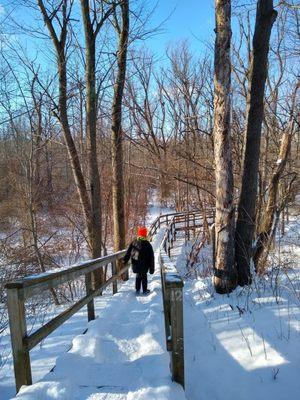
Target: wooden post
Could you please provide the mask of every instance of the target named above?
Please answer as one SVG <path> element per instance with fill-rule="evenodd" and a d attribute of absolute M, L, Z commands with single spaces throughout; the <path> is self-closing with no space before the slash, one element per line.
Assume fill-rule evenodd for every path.
<path fill-rule="evenodd" d="M 88 295 L 93 291 L 92 282 L 92 275 L 91 273 L 87 273 L 86 275 L 85 273 L 85 281 L 86 291 L 86 295 Z M 92 299 L 87 305 L 88 321 L 94 320 L 95 318 L 94 300 Z"/>
<path fill-rule="evenodd" d="M 11 338 L 12 348 L 14 363 L 14 369 L 17 393 L 22 385 L 31 385 L 32 381 L 29 351 L 27 346 L 22 343 L 27 334 L 24 301 L 22 294 L 22 289 L 14 288 L 7 288 L 7 301 Z"/>
<path fill-rule="evenodd" d="M 166 238 L 167 246 L 167 253 L 170 258 L 170 231 L 168 228 L 167 235 L 167 240 Z"/>
<path fill-rule="evenodd" d="M 173 243 L 174 245 L 174 241 L 176 240 L 176 224 L 174 220 L 173 229 Z"/>
<path fill-rule="evenodd" d="M 165 326 L 165 335 L 167 352 L 172 350 L 171 334 L 170 327 L 171 323 L 170 318 L 170 294 L 168 289 L 165 284 L 164 271 L 163 273 L 161 268 L 162 293 L 163 299 L 164 314 Z"/>
<path fill-rule="evenodd" d="M 112 271 L 112 276 L 118 275 L 117 274 L 116 261 L 114 261 L 116 260 L 112 261 L 111 265 Z M 113 283 L 113 294 L 116 294 L 118 292 L 117 285 L 117 281 L 116 279 Z"/>
<path fill-rule="evenodd" d="M 174 234 L 174 222 L 172 222 L 171 229 L 170 228 L 171 234 L 171 248 L 173 248 Z"/>
<path fill-rule="evenodd" d="M 169 289 L 170 301 L 170 310 L 171 332 L 172 349 L 171 356 L 171 367 L 172 379 L 176 382 L 180 384 L 184 387 L 184 348 L 183 325 L 183 290 L 182 292 L 183 283 L 181 279 L 179 280 L 172 281 L 174 280 L 168 281 L 167 279 L 166 285 Z"/>
<path fill-rule="evenodd" d="M 215 239 L 216 239 L 215 236 L 215 225 L 214 223 L 211 227 L 211 233 L 212 247 L 212 251 L 213 255 L 212 253 L 213 264 L 213 268 L 215 268 L 215 252 L 216 248 Z"/>

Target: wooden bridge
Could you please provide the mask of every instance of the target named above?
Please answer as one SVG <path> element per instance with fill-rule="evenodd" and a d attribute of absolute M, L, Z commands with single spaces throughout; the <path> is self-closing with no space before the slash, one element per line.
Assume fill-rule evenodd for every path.
<path fill-rule="evenodd" d="M 118 293 L 118 282 L 123 274 L 130 268 L 129 264 L 117 272 L 117 263 L 125 254 L 126 249 L 113 254 L 78 264 L 65 269 L 31 276 L 11 282 L 6 285 L 12 347 L 13 353 L 16 388 L 17 392 L 24 385 L 32 385 L 30 358 L 30 350 L 34 347 L 84 306 L 87 305 L 87 318 L 90 322 L 95 318 L 94 299 L 102 293 L 104 289 L 111 285 L 113 294 Z M 159 250 L 159 259 L 164 313 L 166 348 L 170 353 L 170 366 L 172 379 L 184 387 L 184 349 L 183 326 L 183 282 L 170 258 L 170 251 L 176 238 L 176 234 L 178 230 L 193 231 L 202 226 L 202 217 L 199 211 L 186 213 L 175 213 L 160 215 L 151 225 L 148 238 L 152 239 L 161 227 L 165 227 L 165 232 Z M 85 277 L 86 292 L 84 297 L 31 334 L 27 333 L 26 321 L 25 300 L 42 292 L 56 287 L 66 282 L 72 281 L 83 276 Z M 110 271 L 110 276 L 99 288 L 93 289 L 91 275 L 95 271 L 106 268 Z"/>

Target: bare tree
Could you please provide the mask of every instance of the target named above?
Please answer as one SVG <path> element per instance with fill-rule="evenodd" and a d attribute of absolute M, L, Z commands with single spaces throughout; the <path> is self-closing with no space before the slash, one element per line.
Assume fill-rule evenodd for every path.
<path fill-rule="evenodd" d="M 91 205 L 91 226 L 89 238 L 90 238 L 91 254 L 92 258 L 97 258 L 101 256 L 102 238 L 101 209 L 101 200 L 100 179 L 97 158 L 97 130 L 96 126 L 97 116 L 96 74 L 96 39 L 102 27 L 105 22 L 113 12 L 115 6 L 113 4 L 106 7 L 106 2 L 102 1 L 96 1 L 90 2 L 87 0 L 81 0 L 81 5 L 84 29 L 85 33 L 85 68 L 86 76 L 85 80 L 86 86 L 86 127 L 88 142 L 89 176 L 90 195 Z"/>
<path fill-rule="evenodd" d="M 235 256 L 238 274 L 238 281 L 239 285 L 243 286 L 251 283 L 250 262 L 252 255 L 252 246 L 255 227 L 255 215 L 258 181 L 258 172 L 260 153 L 260 142 L 263 116 L 264 106 L 264 93 L 268 70 L 268 55 L 271 30 L 278 13 L 273 8 L 273 0 L 258 0 L 257 7 L 255 29 L 253 39 L 253 52 L 251 60 L 249 85 L 247 97 L 246 140 L 242 181 L 242 185 L 238 209 L 238 213 L 235 236 Z"/>
<path fill-rule="evenodd" d="M 215 288 L 218 293 L 224 293 L 229 292 L 235 288 L 236 284 L 236 273 L 234 265 L 234 217 L 233 194 L 233 180 L 231 152 L 230 112 L 231 106 L 230 94 L 231 86 L 231 68 L 230 53 L 231 31 L 231 0 L 215 0 L 216 36 L 215 44 L 214 79 L 214 144 L 215 164 L 216 186 L 216 205 L 215 228 L 215 265 L 214 284 Z"/>
<path fill-rule="evenodd" d="M 96 154 L 94 147 L 95 143 L 95 124 L 96 126 L 95 113 L 96 101 L 93 77 L 95 72 L 94 51 L 94 46 L 97 31 L 101 28 L 102 24 L 96 24 L 95 32 L 88 15 L 89 11 L 83 2 L 83 12 L 86 37 L 94 36 L 91 43 L 88 43 L 86 51 L 87 59 L 87 66 L 86 75 L 87 79 L 92 79 L 88 83 L 87 89 L 88 95 L 87 101 L 89 144 L 89 159 L 90 181 L 91 193 L 89 194 L 83 173 L 75 143 L 71 132 L 68 114 L 67 65 L 69 39 L 71 14 L 74 0 L 63 0 L 55 6 L 51 1 L 46 6 L 44 0 L 38 0 L 38 4 L 52 41 L 56 52 L 56 56 L 59 85 L 59 101 L 55 113 L 61 125 L 63 132 L 71 163 L 73 174 L 77 188 L 85 220 L 89 249 L 92 257 L 101 255 L 101 230 L 100 185 Z M 101 285 L 102 279 L 102 273 L 97 272 L 86 276 L 88 286 L 90 290 L 94 287 Z M 94 319 L 94 310 L 91 302 L 88 306 L 89 319 Z"/>
<path fill-rule="evenodd" d="M 300 122 L 300 113 L 297 93 L 300 88 L 300 82 L 298 82 L 293 93 L 289 120 L 285 128 L 282 138 L 277 161 L 268 186 L 268 198 L 266 207 L 264 211 L 264 216 L 262 225 L 260 229 L 254 255 L 253 257 L 256 271 L 261 274 L 265 271 L 266 262 L 269 250 L 269 247 L 272 240 L 272 235 L 275 231 L 274 226 L 275 217 L 278 204 L 278 194 L 279 184 L 286 166 L 291 149 L 291 143 L 296 131 L 299 132 Z M 289 185 L 293 183 L 294 179 L 293 177 Z"/>
<path fill-rule="evenodd" d="M 112 191 L 113 211 L 114 233 L 114 250 L 117 251 L 125 248 L 125 218 L 124 195 L 123 160 L 123 148 L 122 143 L 123 139 L 122 128 L 122 108 L 123 94 L 125 82 L 126 71 L 127 53 L 129 34 L 129 0 L 122 0 L 120 4 L 121 12 L 121 22 L 119 22 L 116 10 L 114 13 L 114 24 L 119 40 L 117 55 L 117 74 L 114 86 L 114 96 L 112 106 L 111 147 L 112 163 Z"/>

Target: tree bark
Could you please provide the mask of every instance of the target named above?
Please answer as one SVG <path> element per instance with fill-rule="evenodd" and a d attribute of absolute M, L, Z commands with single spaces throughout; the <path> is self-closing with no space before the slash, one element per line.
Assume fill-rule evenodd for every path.
<path fill-rule="evenodd" d="M 72 168 L 74 178 L 78 192 L 81 205 L 84 214 L 91 256 L 94 258 L 100 255 L 99 248 L 101 244 L 100 195 L 100 184 L 94 186 L 95 182 L 99 177 L 96 171 L 95 176 L 91 176 L 91 201 L 90 199 L 81 166 L 77 150 L 71 133 L 68 116 L 67 107 L 67 65 L 66 48 L 67 32 L 70 15 L 70 9 L 68 9 L 68 0 L 63 0 L 62 4 L 58 6 L 60 8 L 62 15 L 60 36 L 58 37 L 54 28 L 52 19 L 50 18 L 42 0 L 38 0 L 38 4 L 49 32 L 56 51 L 57 64 L 59 83 L 59 97 L 57 117 L 61 124 Z M 94 145 L 96 139 L 92 132 L 95 132 L 96 120 L 93 121 L 95 98 L 92 94 L 95 81 L 90 83 L 88 90 L 90 103 L 87 104 L 88 111 L 89 141 L 89 149 Z M 94 71 L 92 54 L 94 43 L 90 43 L 87 52 L 89 58 L 88 62 L 87 79 L 89 73 Z M 94 148 L 89 154 L 90 176 L 95 170 L 95 162 L 97 164 L 96 151 Z M 94 286 L 101 285 L 101 276 L 93 275 Z"/>
<path fill-rule="evenodd" d="M 97 157 L 97 128 L 96 124 L 97 118 L 96 72 L 96 48 L 97 26 L 95 33 L 90 16 L 89 0 L 81 0 L 81 5 L 85 37 L 85 72 L 86 94 L 86 126 L 89 174 L 89 183 L 91 207 L 91 226 L 89 234 L 90 247 L 92 259 L 101 257 L 102 239 L 101 203 L 101 188 Z M 104 278 L 103 270 L 98 270 L 92 274 L 92 285 L 96 288 L 102 285 Z"/>
<path fill-rule="evenodd" d="M 262 124 L 264 108 L 264 93 L 268 70 L 268 57 L 270 38 L 272 27 L 276 19 L 277 13 L 273 7 L 273 0 L 258 0 L 257 7 L 255 29 L 253 39 L 253 51 L 250 70 L 250 78 L 247 99 L 246 141 L 242 182 L 235 236 L 235 257 L 238 274 L 238 285 L 243 286 L 251 283 L 250 264 L 253 250 L 252 246 L 255 227 L 255 213 L 258 183 L 258 172 L 260 153 L 260 147 Z"/>
<path fill-rule="evenodd" d="M 119 35 L 119 41 L 117 57 L 117 74 L 114 89 L 114 95 L 112 107 L 111 147 L 112 161 L 112 190 L 113 210 L 114 232 L 114 249 L 116 252 L 125 248 L 125 218 L 124 195 L 123 165 L 122 126 L 122 103 L 126 71 L 127 53 L 129 30 L 129 0 L 123 0 L 121 3 L 121 13 L 122 27 L 120 28 L 117 21 L 117 18 L 115 18 L 116 29 Z"/>
<path fill-rule="evenodd" d="M 231 87 L 231 66 L 230 53 L 231 31 L 231 0 L 215 0 L 216 34 L 215 46 L 214 77 L 214 149 L 215 159 L 216 193 L 215 241 L 216 249 L 216 256 L 214 282 L 215 289 L 219 293 L 226 293 L 232 291 L 236 285 L 236 274 L 234 266 L 234 242 L 233 238 L 234 224 L 233 189 L 233 179 L 231 153 L 230 109 L 231 107 L 230 93 Z"/>
<path fill-rule="evenodd" d="M 96 135 L 97 107 L 96 84 L 96 79 L 95 72 L 96 68 L 95 53 L 96 52 L 95 45 L 96 38 L 90 18 L 89 5 L 89 0 L 81 0 L 84 29 L 85 33 L 86 75 L 86 125 L 88 144 L 89 174 L 90 195 L 91 203 L 91 231 L 90 242 L 92 257 L 97 258 L 101 256 L 101 243 L 102 237 L 101 214 L 101 196 L 100 179 L 97 158 L 97 142 Z"/>

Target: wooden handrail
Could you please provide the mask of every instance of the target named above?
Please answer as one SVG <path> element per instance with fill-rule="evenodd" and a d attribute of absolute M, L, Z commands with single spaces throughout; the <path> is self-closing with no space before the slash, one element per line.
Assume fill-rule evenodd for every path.
<path fill-rule="evenodd" d="M 152 239 L 152 238 L 163 223 L 167 223 L 167 225 L 173 220 L 172 216 L 176 218 L 176 222 L 186 222 L 186 217 L 189 216 L 188 221 L 191 222 L 190 219 L 194 222 L 195 219 L 201 219 L 202 217 L 202 211 L 200 210 L 193 210 L 195 211 L 181 212 L 177 212 L 166 214 L 159 215 L 153 222 L 149 230 L 149 238 Z M 208 218 L 214 218 L 214 215 L 212 211 L 207 217 Z M 177 227 L 177 230 L 181 230 L 180 228 L 178 229 Z"/>
<path fill-rule="evenodd" d="M 162 290 L 164 311 L 166 347 L 169 352 L 170 350 L 171 361 L 170 365 L 171 369 L 172 379 L 180 384 L 184 387 L 185 382 L 184 375 L 184 338 L 183 334 L 184 330 L 183 323 L 183 289 L 184 283 L 175 266 L 170 259 L 171 249 L 176 238 L 176 231 L 194 229 L 194 233 L 197 227 L 203 226 L 203 217 L 200 211 L 185 213 L 173 213 L 173 216 L 170 220 L 161 243 L 160 250 L 159 260 L 161 271 Z M 213 213 L 205 217 L 209 219 L 214 218 Z M 180 226 L 183 221 L 186 226 Z"/>
<path fill-rule="evenodd" d="M 96 259 L 86 261 L 58 271 L 51 271 L 15 280 L 6 284 L 7 294 L 7 302 L 10 326 L 11 340 L 13 353 L 16 388 L 18 392 L 22 385 L 31 385 L 32 381 L 29 351 L 78 311 L 87 304 L 88 321 L 95 318 L 94 305 L 94 298 L 102 292 L 111 283 L 113 287 L 113 294 L 117 293 L 117 281 L 129 268 L 129 264 L 117 272 L 116 262 L 125 255 L 126 249 L 112 254 Z M 184 386 L 183 343 L 183 328 L 182 291 L 183 283 L 174 266 L 170 267 L 171 263 L 169 259 L 171 246 L 176 237 L 176 230 L 187 229 L 176 225 L 191 219 L 194 223 L 202 217 L 199 211 L 185 213 L 177 212 L 158 216 L 151 225 L 149 231 L 150 241 L 164 222 L 168 225 L 160 249 L 160 259 L 164 306 L 167 348 L 172 350 L 171 367 L 173 379 Z M 76 279 L 83 275 L 85 275 L 86 295 L 70 307 L 48 322 L 30 335 L 27 334 L 25 308 L 24 303 L 26 299 L 64 283 Z M 98 288 L 92 288 L 91 281 L 91 274 L 97 270 L 102 269 L 110 264 L 112 271 L 112 276 Z"/>
<path fill-rule="evenodd" d="M 130 268 L 129 264 L 123 268 L 118 273 L 116 270 L 116 261 L 125 255 L 126 249 L 108 256 L 74 265 L 67 269 L 27 277 L 21 280 L 13 281 L 6 284 L 7 294 L 7 302 L 10 326 L 11 340 L 13 353 L 16 388 L 17 392 L 22 385 L 28 385 L 32 384 L 31 368 L 29 351 L 78 311 L 84 306 L 88 305 L 88 319 L 89 321 L 95 318 L 94 307 L 94 298 L 101 293 L 108 285 L 113 284 L 113 294 L 117 292 L 117 280 Z M 26 318 L 24 302 L 28 298 L 40 293 L 45 290 L 53 288 L 58 285 L 77 278 L 83 275 L 86 277 L 86 295 L 66 310 L 61 313 L 30 335 L 27 334 Z M 91 284 L 91 279 L 87 279 L 91 273 L 101 268 L 102 269 L 110 263 L 112 266 L 112 276 L 99 287 L 92 289 Z"/>
<path fill-rule="evenodd" d="M 183 289 L 184 283 L 176 268 L 170 259 L 170 251 L 176 238 L 176 225 L 178 218 L 174 215 L 168 226 L 161 244 L 159 260 L 161 269 L 161 274 L 163 301 L 164 311 L 166 344 L 167 350 L 171 352 L 171 362 L 170 364 L 172 379 L 184 387 L 185 382 L 184 375 L 184 346 L 183 323 Z"/>
<path fill-rule="evenodd" d="M 44 273 L 34 275 L 10 282 L 5 285 L 6 289 L 11 289 L 16 288 L 23 291 L 22 292 L 24 299 L 28 298 L 40 293 L 41 291 L 52 288 L 71 280 L 74 280 L 81 276 L 95 271 L 125 256 L 126 250 L 122 250 L 113 254 L 96 259 L 86 261 L 58 271 L 51 271 Z"/>
<path fill-rule="evenodd" d="M 30 350 L 57 328 L 85 305 L 89 303 L 94 297 L 102 293 L 105 288 L 121 277 L 122 274 L 128 270 L 129 266 L 125 266 L 127 267 L 122 268 L 118 274 L 110 278 L 102 285 L 98 288 L 94 290 L 89 294 L 87 295 L 57 316 L 44 325 L 32 334 L 24 339 L 24 343 L 28 348 Z"/>

